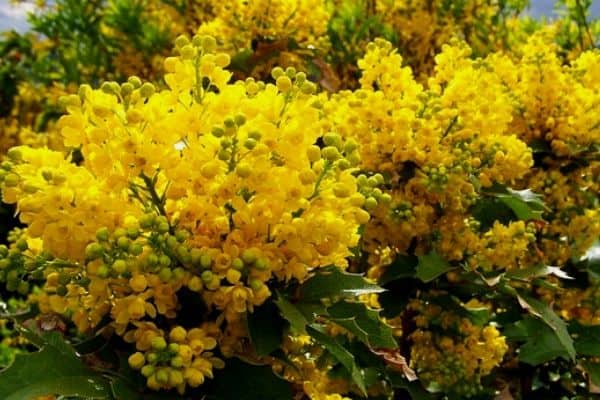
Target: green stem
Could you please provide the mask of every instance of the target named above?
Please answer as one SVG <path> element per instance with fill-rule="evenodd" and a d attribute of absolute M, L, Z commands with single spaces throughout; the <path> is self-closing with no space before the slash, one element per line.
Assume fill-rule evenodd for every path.
<path fill-rule="evenodd" d="M 329 171 L 332 168 L 333 164 L 331 161 L 327 160 L 325 163 L 324 167 L 317 179 L 315 185 L 313 192 L 308 199 L 310 201 L 317 197 L 319 194 L 319 189 L 322 182 L 325 176 Z"/>
<path fill-rule="evenodd" d="M 156 207 L 160 214 L 168 218 L 166 210 L 164 206 L 164 200 L 158 194 L 156 190 L 155 183 L 151 178 L 147 176 L 143 173 L 141 173 L 140 176 L 143 180 L 147 190 L 150 196 L 151 201 L 155 207 Z"/>

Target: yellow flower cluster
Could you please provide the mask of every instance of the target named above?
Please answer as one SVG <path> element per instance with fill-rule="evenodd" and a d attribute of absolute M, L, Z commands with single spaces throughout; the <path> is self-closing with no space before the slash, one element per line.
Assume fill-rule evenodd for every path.
<path fill-rule="evenodd" d="M 468 318 L 459 316 L 453 312 L 444 310 L 440 305 L 423 300 L 413 300 L 408 308 L 417 314 L 414 318 L 417 329 L 409 336 L 412 341 L 410 363 L 426 386 L 431 385 L 431 390 L 444 392 L 467 397 L 474 396 L 483 389 L 481 382 L 481 378 L 491 373 L 492 369 L 500 364 L 508 348 L 504 338 L 494 325 L 479 326 L 472 323 Z"/>
<path fill-rule="evenodd" d="M 459 42 L 449 45 L 436 57 L 437 63 L 435 73 L 424 86 L 416 82 L 408 68 L 401 68 L 402 59 L 388 42 L 378 41 L 369 45 L 366 55 L 358 64 L 363 71 L 360 89 L 354 92 L 342 92 L 333 96 L 326 106 L 334 130 L 346 137 L 352 137 L 360 144 L 363 168 L 383 173 L 387 177 L 389 206 L 377 208 L 377 202 L 373 203 L 375 219 L 367 226 L 365 240 L 374 246 L 372 253 L 384 251 L 382 244 L 389 245 L 393 252 L 404 252 L 415 238 L 425 241 L 437 231 L 442 233 L 442 246 L 451 260 L 463 258 L 457 249 L 468 249 L 475 234 L 463 235 L 459 232 L 471 229 L 463 221 L 468 221 L 470 209 L 478 194 L 495 183 L 514 185 L 519 178 L 527 174 L 533 162 L 532 153 L 525 143 L 516 137 L 510 127 L 513 116 L 514 101 L 504 86 L 500 76 L 491 71 L 486 60 L 471 60 L 469 48 Z M 450 240 L 444 234 L 452 235 Z"/>
<path fill-rule="evenodd" d="M 42 239 L 44 250 L 61 260 L 46 267 L 45 295 L 37 296 L 41 311 L 68 314 L 81 332 L 90 331 L 109 315 L 116 333 L 135 343 L 138 350 L 129 361 L 147 377 L 149 387 L 157 389 L 200 385 L 216 362 L 209 351 L 218 346 L 222 354 L 231 354 L 246 334 L 244 316 L 271 296 L 268 281 L 304 280 L 313 269 L 332 264 L 344 268 L 359 239 L 358 228 L 370 219 L 362 204 L 379 182 L 359 182 L 354 173 L 360 160 L 357 144 L 325 129 L 322 97 L 315 94 L 315 85 L 293 69 L 273 69 L 274 85 L 250 79 L 229 84 L 228 55 L 214 52 L 216 41 L 210 36 L 195 36 L 192 41 L 181 36 L 177 41 L 178 56 L 165 59 L 167 89 L 160 90 L 134 77 L 122 85 L 109 81 L 96 90 L 86 86 L 64 100 L 68 112 L 58 123 L 67 149 L 77 149 L 83 159 L 75 162 L 72 152 L 20 147 L 11 149 L 1 171 L 3 201 L 16 204 L 22 221 L 27 224 L 29 236 Z M 164 353 L 162 329 L 152 321 L 176 318 L 179 305 L 178 294 L 184 288 L 194 293 L 210 310 L 217 310 L 220 315 L 208 332 L 201 327 L 169 333 L 168 353 Z"/>
<path fill-rule="evenodd" d="M 199 26 L 198 33 L 212 35 L 228 50 L 238 51 L 251 48 L 253 40 L 287 40 L 291 37 L 299 45 L 303 47 L 310 45 L 326 49 L 324 40 L 330 15 L 326 2 L 319 0 L 260 0 L 251 2 L 240 0 L 225 2 L 210 0 L 210 6 L 215 17 Z"/>
<path fill-rule="evenodd" d="M 193 388 L 201 385 L 206 377 L 213 378 L 213 367 L 222 368 L 224 364 L 210 352 L 217 344 L 215 338 L 209 336 L 203 328 L 193 328 L 188 331 L 180 326 L 176 326 L 170 330 L 168 337 L 151 322 L 140 322 L 135 324 L 137 328 L 129 332 L 125 337 L 126 342 L 135 342 L 138 351 L 129 356 L 128 362 L 133 369 L 140 370 L 142 375 L 146 377 L 148 387 L 155 390 L 176 388 L 182 395 L 188 386 Z"/>
<path fill-rule="evenodd" d="M 437 0 L 425 2 L 417 2 L 410 0 L 377 0 L 375 4 L 375 13 L 381 16 L 384 23 L 390 25 L 397 34 L 400 47 L 405 49 L 404 55 L 411 66 L 417 73 L 419 78 L 426 79 L 435 65 L 433 57 L 453 37 L 462 37 L 475 49 L 478 54 L 486 53 L 493 49 L 497 50 L 507 47 L 507 40 L 506 19 L 510 20 L 498 2 L 492 2 L 481 0 L 450 2 L 442 0 Z"/>

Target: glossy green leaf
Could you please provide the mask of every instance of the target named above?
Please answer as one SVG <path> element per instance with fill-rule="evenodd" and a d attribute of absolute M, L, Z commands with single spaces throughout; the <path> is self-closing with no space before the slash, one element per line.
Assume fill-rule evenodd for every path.
<path fill-rule="evenodd" d="M 587 362 L 583 364 L 584 368 L 588 375 L 592 384 L 596 386 L 600 387 L 600 363 L 588 362 Z"/>
<path fill-rule="evenodd" d="M 416 256 L 412 255 L 400 255 L 396 257 L 393 263 L 388 266 L 385 271 L 382 275 L 379 281 L 380 285 L 384 285 L 395 280 L 414 277 L 416 273 L 416 268 L 419 260 Z"/>
<path fill-rule="evenodd" d="M 50 394 L 68 396 L 76 396 L 91 399 L 112 399 L 109 382 L 101 375 L 89 369 L 77 355 L 71 346 L 63 340 L 60 334 L 55 331 L 43 337 L 45 343 L 39 352 L 17 355 L 15 361 L 7 368 L 0 373 L 0 398 L 4 400 L 22 400 Z"/>
<path fill-rule="evenodd" d="M 504 333 L 509 340 L 516 341 L 522 341 L 526 342 L 519 348 L 518 356 L 520 361 L 531 365 L 539 365 L 557 358 L 561 357 L 565 359 L 569 359 L 569 355 L 553 330 L 546 324 L 540 320 L 530 316 L 526 316 L 523 320 L 519 321 L 505 329 Z"/>
<path fill-rule="evenodd" d="M 572 322 L 569 326 L 569 330 L 573 335 L 575 339 L 575 348 L 579 356 L 580 355 L 596 357 L 600 357 L 600 325 L 594 325 L 590 326 L 582 325 L 576 322 Z"/>
<path fill-rule="evenodd" d="M 246 363 L 236 358 L 229 358 L 226 363 L 226 367 L 222 370 L 216 373 L 212 387 L 211 394 L 207 395 L 207 399 L 222 400 L 292 400 L 293 395 L 291 385 L 287 382 L 275 375 L 270 366 L 257 366 Z"/>
<path fill-rule="evenodd" d="M 328 267 L 319 271 L 300 286 L 301 301 L 306 302 L 320 302 L 322 299 L 341 296 L 352 297 L 372 293 L 380 293 L 386 290 L 369 281 L 359 274 L 354 274 L 345 272 L 336 267 Z"/>
<path fill-rule="evenodd" d="M 548 326 L 552 329 L 562 347 L 573 361 L 576 355 L 573 340 L 568 332 L 566 323 L 556 314 L 548 304 L 524 294 L 519 294 L 517 297 L 521 306 L 532 314 L 540 319 Z"/>
<path fill-rule="evenodd" d="M 308 322 L 304 315 L 295 305 L 291 303 L 286 299 L 282 296 L 280 294 L 274 302 L 280 311 L 282 316 L 289 322 L 292 329 L 299 333 L 306 333 L 305 328 Z"/>
<path fill-rule="evenodd" d="M 312 324 L 307 327 L 308 334 L 312 337 L 330 353 L 339 363 L 343 365 L 351 377 L 353 381 L 358 387 L 366 397 L 366 387 L 363 373 L 357 364 L 354 355 L 346 349 L 334 338 L 327 333 L 323 325 Z"/>
<path fill-rule="evenodd" d="M 417 266 L 416 275 L 418 278 L 424 282 L 429 282 L 435 279 L 441 275 L 455 268 L 451 265 L 436 252 L 434 251 L 419 257 Z"/>
<path fill-rule="evenodd" d="M 371 348 L 377 348 L 394 349 L 398 347 L 396 342 L 393 336 L 391 327 L 384 323 L 379 316 L 379 312 L 369 308 L 363 303 L 353 303 L 344 301 L 340 301 L 327 309 L 330 320 L 343 327 L 356 336 L 361 341 Z"/>
<path fill-rule="evenodd" d="M 268 302 L 259 307 L 255 308 L 254 312 L 248 314 L 247 318 L 249 335 L 256 352 L 260 356 L 266 356 L 281 346 L 282 339 L 285 322 L 280 315 L 278 307 L 272 302 Z"/>

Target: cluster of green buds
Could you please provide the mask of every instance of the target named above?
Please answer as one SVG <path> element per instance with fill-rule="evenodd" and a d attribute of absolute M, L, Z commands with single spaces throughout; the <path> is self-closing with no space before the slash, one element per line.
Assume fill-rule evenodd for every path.
<path fill-rule="evenodd" d="M 279 66 L 272 69 L 271 75 L 279 91 L 286 94 L 297 94 L 298 92 L 307 95 L 311 95 L 317 92 L 317 88 L 316 84 L 307 79 L 305 72 L 299 72 L 293 67 L 287 67 L 285 70 Z"/>
<path fill-rule="evenodd" d="M 0 245 L 0 282 L 4 283 L 7 290 L 13 292 L 17 292 L 24 296 L 30 293 L 32 286 L 31 282 L 44 280 L 44 268 L 52 261 L 52 257 L 48 253 L 44 252 L 37 253 L 30 250 L 25 236 L 25 232 L 18 228 L 14 228 L 8 235 L 10 246 Z"/>
<path fill-rule="evenodd" d="M 143 119 L 143 114 L 138 110 L 134 108 L 130 109 L 130 105 L 143 101 L 151 97 L 156 91 L 155 86 L 149 82 L 143 82 L 138 76 L 132 76 L 125 82 L 120 84 L 115 81 L 107 81 L 102 83 L 100 88 L 104 93 L 116 96 L 124 106 L 126 111 L 126 118 L 128 123 L 133 124 L 140 123 Z M 101 106 L 95 105 L 93 110 L 96 115 L 103 117 L 112 111 L 105 109 Z M 82 85 L 79 90 L 79 96 L 82 103 L 86 99 L 86 93 L 92 88 L 88 85 Z"/>
<path fill-rule="evenodd" d="M 415 216 L 413 210 L 413 205 L 409 202 L 405 201 L 401 201 L 391 207 L 390 208 L 390 213 L 393 218 L 399 220 L 405 220 L 410 221 L 414 220 Z"/>
<path fill-rule="evenodd" d="M 379 204 L 389 205 L 392 199 L 391 195 L 382 191 L 381 186 L 385 184 L 385 179 L 383 175 L 379 173 L 373 174 L 369 176 L 363 173 L 357 176 L 357 182 L 359 189 L 359 191 L 365 198 L 364 208 L 368 211 L 374 210 Z"/>
<path fill-rule="evenodd" d="M 448 171 L 445 166 L 433 167 L 429 166 L 425 166 L 421 169 L 425 175 L 425 185 L 428 190 L 436 192 L 443 191 L 448 183 L 449 177 Z"/>
<path fill-rule="evenodd" d="M 251 169 L 250 165 L 239 162 L 249 152 L 255 148 L 259 142 L 262 136 L 259 131 L 253 130 L 242 132 L 241 128 L 247 123 L 246 117 L 242 112 L 238 114 L 225 118 L 222 125 L 216 125 L 212 127 L 211 134 L 220 140 L 220 149 L 217 154 L 218 159 L 227 163 L 228 172 L 235 171 L 238 176 L 245 178 L 251 174 Z M 201 172 L 205 177 L 209 179 L 215 176 L 219 170 L 219 165 L 208 163 L 202 168 Z"/>
<path fill-rule="evenodd" d="M 20 184 L 20 179 L 19 175 L 13 172 L 13 168 L 15 164 L 20 162 L 22 158 L 22 155 L 18 148 L 12 148 L 8 150 L 6 159 L 0 164 L 0 184 L 7 187 L 14 187 Z"/>
<path fill-rule="evenodd" d="M 165 282 L 175 279 L 180 279 L 186 274 L 183 265 L 191 263 L 191 251 L 184 243 L 190 234 L 184 230 L 177 230 L 171 234 L 171 227 L 166 217 L 151 212 L 142 216 L 139 220 L 129 224 L 126 228 L 120 227 L 111 232 L 106 228 L 99 229 L 96 234 L 96 240 L 86 247 L 86 258 L 88 262 L 100 263 L 96 270 L 96 274 L 101 277 L 119 277 L 130 278 L 135 271 L 141 271 L 155 273 Z"/>
<path fill-rule="evenodd" d="M 179 57 L 167 57 L 164 62 L 164 67 L 167 72 L 175 72 L 178 58 L 185 62 L 192 63 L 195 70 L 195 85 L 193 93 L 196 102 L 201 103 L 205 92 L 209 91 L 211 87 L 211 81 L 210 77 L 216 68 L 224 68 L 230 64 L 230 56 L 225 53 L 216 53 L 217 47 L 217 42 L 214 37 L 205 35 L 194 35 L 191 40 L 185 35 L 180 35 L 175 41 L 175 50 L 179 53 Z"/>
<path fill-rule="evenodd" d="M 222 360 L 215 358 L 210 351 L 216 346 L 216 341 L 211 337 L 207 336 L 203 330 L 198 328 L 187 330 L 180 326 L 175 326 L 171 330 L 167 339 L 157 332 L 151 337 L 148 348 L 134 353 L 128 358 L 128 362 L 132 369 L 138 370 L 147 380 L 148 387 L 154 390 L 175 388 L 182 394 L 185 390 L 186 386 L 197 387 L 203 383 L 206 377 L 213 378 L 212 367 L 223 368 Z"/>

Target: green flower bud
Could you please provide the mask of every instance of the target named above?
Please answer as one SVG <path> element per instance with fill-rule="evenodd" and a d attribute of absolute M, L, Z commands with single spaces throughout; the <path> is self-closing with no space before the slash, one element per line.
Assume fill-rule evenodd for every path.
<path fill-rule="evenodd" d="M 140 95 L 145 98 L 151 97 L 155 92 L 155 88 L 154 85 L 148 82 L 147 82 L 143 84 L 140 89 Z"/>
<path fill-rule="evenodd" d="M 202 281 L 206 284 L 208 284 L 212 282 L 213 278 L 213 274 L 210 270 L 206 270 L 202 272 L 201 277 Z"/>
<path fill-rule="evenodd" d="M 254 290 L 257 291 L 261 289 L 264 284 L 263 283 L 263 282 L 258 279 L 251 279 L 249 282 L 250 287 Z"/>
<path fill-rule="evenodd" d="M 91 243 L 86 246 L 85 253 L 85 255 L 88 260 L 94 260 L 101 257 L 104 251 L 104 248 L 98 243 Z"/>
<path fill-rule="evenodd" d="M 257 260 L 257 256 L 255 251 L 251 249 L 245 249 L 242 253 L 241 257 L 245 264 L 251 264 L 253 263 Z"/>
<path fill-rule="evenodd" d="M 56 294 L 59 296 L 65 296 L 68 292 L 67 288 L 64 286 L 58 286 L 56 289 Z"/>
<path fill-rule="evenodd" d="M 285 73 L 290 79 L 295 77 L 297 72 L 295 68 L 291 66 L 286 68 Z"/>
<path fill-rule="evenodd" d="M 130 83 L 136 89 L 141 87 L 142 83 L 141 79 L 139 77 L 135 76 L 132 76 L 128 78 L 128 83 Z"/>
<path fill-rule="evenodd" d="M 212 135 L 218 138 L 222 137 L 223 136 L 225 132 L 223 128 L 219 126 L 214 126 L 211 131 Z"/>
<path fill-rule="evenodd" d="M 132 243 L 127 251 L 131 254 L 135 256 L 141 255 L 143 251 L 143 247 L 141 244 L 137 243 Z"/>
<path fill-rule="evenodd" d="M 201 47 L 208 53 L 212 53 L 216 50 L 217 44 L 216 40 L 214 37 L 210 36 L 206 35 L 208 36 L 203 36 L 201 39 Z"/>
<path fill-rule="evenodd" d="M 323 158 L 329 161 L 335 161 L 341 158 L 341 155 L 339 151 L 336 147 L 332 146 L 327 146 L 321 150 L 321 155 L 322 153 Z"/>
<path fill-rule="evenodd" d="M 167 370 L 165 369 L 160 369 L 160 370 L 156 372 L 156 380 L 160 383 L 164 384 L 168 383 L 169 379 L 169 374 Z"/>
<path fill-rule="evenodd" d="M 12 148 L 8 150 L 7 155 L 7 156 L 11 161 L 16 162 L 22 160 L 22 154 L 20 150 L 16 148 Z"/>
<path fill-rule="evenodd" d="M 373 197 L 368 197 L 365 201 L 364 206 L 366 210 L 371 210 L 377 207 L 378 204 L 376 199 Z"/>
<path fill-rule="evenodd" d="M 170 365 L 175 368 L 181 368 L 183 365 L 183 360 L 181 356 L 176 356 L 172 358 L 170 362 Z"/>
<path fill-rule="evenodd" d="M 117 239 L 117 246 L 122 250 L 128 250 L 131 242 L 130 241 L 126 236 L 122 236 Z"/>
<path fill-rule="evenodd" d="M 146 359 L 148 363 L 156 363 L 158 360 L 158 354 L 154 352 L 150 352 L 146 354 Z"/>
<path fill-rule="evenodd" d="M 24 239 L 19 239 L 16 243 L 16 248 L 22 252 L 26 251 L 28 248 L 28 244 L 26 240 Z"/>
<path fill-rule="evenodd" d="M 280 67 L 276 67 L 272 69 L 271 75 L 273 79 L 277 80 L 277 79 L 285 74 L 284 70 Z"/>
<path fill-rule="evenodd" d="M 243 114 L 238 114 L 234 116 L 234 120 L 236 124 L 238 127 L 244 125 L 246 122 L 246 116 Z"/>
<path fill-rule="evenodd" d="M 155 370 L 155 367 L 152 365 L 144 365 L 141 369 L 141 374 L 146 378 L 154 374 Z"/>
<path fill-rule="evenodd" d="M 341 143 L 341 139 L 340 135 L 330 132 L 323 135 L 323 141 L 326 146 L 334 146 L 339 148 L 339 146 Z"/>
<path fill-rule="evenodd" d="M 316 93 L 317 89 L 316 85 L 313 82 L 307 81 L 301 85 L 300 89 L 302 93 L 309 95 Z"/>
<path fill-rule="evenodd" d="M 212 264 L 212 259 L 210 255 L 208 254 L 202 254 L 202 255 L 200 258 L 200 264 L 202 268 L 209 268 Z"/>
<path fill-rule="evenodd" d="M 244 268 L 244 264 L 243 260 L 239 258 L 235 258 L 232 262 L 231 266 L 235 269 L 237 270 L 241 270 Z"/>
<path fill-rule="evenodd" d="M 231 157 L 231 153 L 229 151 L 222 149 L 218 152 L 217 157 L 222 161 L 227 161 Z"/>
<path fill-rule="evenodd" d="M 116 259 L 112 265 L 112 269 L 118 274 L 123 274 L 127 269 L 127 265 L 126 261 L 121 259 Z"/>
<path fill-rule="evenodd" d="M 96 233 L 96 239 L 102 242 L 105 242 L 109 240 L 109 236 L 110 236 L 108 229 L 106 227 L 102 227 L 104 228 L 100 228 Z"/>
<path fill-rule="evenodd" d="M 7 187 L 14 187 L 18 185 L 20 181 L 20 177 L 17 175 L 13 173 L 10 173 L 6 175 L 4 179 L 4 185 Z"/>
<path fill-rule="evenodd" d="M 269 263 L 268 259 L 263 258 L 259 258 L 255 261 L 254 266 L 255 268 L 260 270 L 264 270 L 268 269 L 269 265 Z"/>
<path fill-rule="evenodd" d="M 18 283 L 17 292 L 22 295 L 26 295 L 28 294 L 30 290 L 30 286 L 29 282 L 23 280 Z"/>
<path fill-rule="evenodd" d="M 178 48 L 180 48 L 189 44 L 190 43 L 188 38 L 184 35 L 179 35 L 175 40 L 175 46 Z"/>
<path fill-rule="evenodd" d="M 257 141 L 259 141 L 261 139 L 262 135 L 259 131 L 252 131 L 248 133 L 248 137 Z"/>
<path fill-rule="evenodd" d="M 161 336 L 157 336 L 151 339 L 151 346 L 153 350 L 157 351 L 161 351 L 165 349 L 167 346 L 166 340 Z"/>
<path fill-rule="evenodd" d="M 123 96 L 127 96 L 131 94 L 134 90 L 135 89 L 133 85 L 131 83 L 127 82 L 122 84 L 120 89 L 121 93 Z"/>
<path fill-rule="evenodd" d="M 182 58 L 185 59 L 189 59 L 187 60 L 193 59 L 196 53 L 196 51 L 194 47 L 193 46 L 188 44 L 180 48 L 180 53 Z"/>
<path fill-rule="evenodd" d="M 164 254 L 163 254 L 159 256 L 159 265 L 163 267 L 169 267 L 171 264 L 171 259 L 168 255 Z"/>
<path fill-rule="evenodd" d="M 161 268 L 158 275 L 161 280 L 161 281 L 166 282 L 170 281 L 173 275 L 172 270 L 166 267 L 162 268 Z"/>
<path fill-rule="evenodd" d="M 255 148 L 257 144 L 257 142 L 255 139 L 250 138 L 246 139 L 243 146 L 249 150 L 251 150 Z"/>
<path fill-rule="evenodd" d="M 168 222 L 162 222 L 157 225 L 157 231 L 160 233 L 165 233 L 169 232 L 170 228 Z"/>

